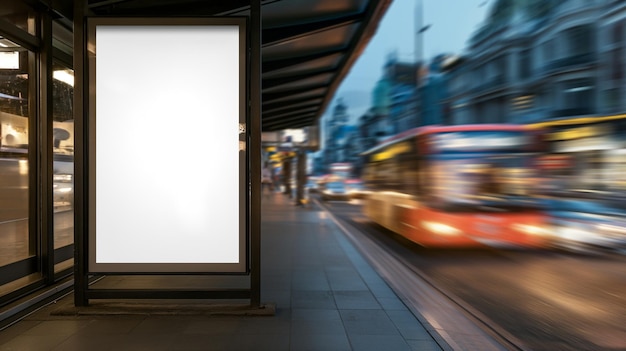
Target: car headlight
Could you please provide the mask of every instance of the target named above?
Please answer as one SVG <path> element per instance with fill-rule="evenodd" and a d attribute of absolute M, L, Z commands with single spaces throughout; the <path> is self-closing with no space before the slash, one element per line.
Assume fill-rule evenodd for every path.
<path fill-rule="evenodd" d="M 563 238 L 564 239 L 574 241 L 579 241 L 587 238 L 590 237 L 590 233 L 582 228 L 574 227 L 561 227 L 559 231 L 559 236 Z"/>
<path fill-rule="evenodd" d="M 563 239 L 571 241 L 580 241 L 587 240 L 595 235 L 597 229 L 593 226 L 587 223 L 567 221 L 558 220 L 555 224 L 555 232 L 557 236 Z"/>
<path fill-rule="evenodd" d="M 598 224 L 597 227 L 600 231 L 612 234 L 614 234 L 617 236 L 626 236 L 626 227 L 621 226 L 612 224 L 608 224 L 602 223 L 603 224 Z"/>
<path fill-rule="evenodd" d="M 523 232 L 527 234 L 534 235 L 548 235 L 549 233 L 548 229 L 546 227 L 535 225 L 531 225 L 518 223 L 513 225 L 513 227 L 515 230 Z"/>
<path fill-rule="evenodd" d="M 444 235 L 458 235 L 462 232 L 458 229 L 449 225 L 443 223 L 428 221 L 422 221 L 422 226 L 426 229 L 434 233 Z"/>
<path fill-rule="evenodd" d="M 620 225 L 611 224 L 607 223 L 599 223 L 594 226 L 596 234 L 603 239 L 613 240 L 626 241 L 626 228 Z"/>

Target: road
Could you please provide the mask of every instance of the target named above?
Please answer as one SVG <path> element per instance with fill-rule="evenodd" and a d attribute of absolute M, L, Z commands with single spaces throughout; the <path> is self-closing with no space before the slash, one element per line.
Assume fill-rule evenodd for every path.
<path fill-rule="evenodd" d="M 370 239 L 389 253 L 421 279 L 441 293 L 485 330 L 511 343 L 512 349 L 533 350 L 568 350 L 577 351 L 626 350 L 626 256 L 615 254 L 584 255 L 548 250 L 439 250 L 423 248 L 396 235 L 368 221 L 361 213 L 359 202 L 318 202 L 336 217 L 338 221 L 345 224 L 356 240 Z M 402 286 L 399 281 L 391 286 Z M 363 253 L 371 259 L 375 256 Z"/>

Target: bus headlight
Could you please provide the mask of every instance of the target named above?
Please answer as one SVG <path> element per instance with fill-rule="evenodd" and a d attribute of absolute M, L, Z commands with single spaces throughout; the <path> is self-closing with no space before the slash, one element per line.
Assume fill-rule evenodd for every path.
<path fill-rule="evenodd" d="M 422 226 L 429 231 L 437 234 L 453 236 L 451 235 L 460 235 L 461 231 L 454 227 L 442 223 L 429 221 L 422 221 Z"/>
<path fill-rule="evenodd" d="M 518 223 L 513 225 L 513 227 L 515 230 L 523 232 L 527 234 L 534 235 L 545 235 L 549 234 L 547 229 L 546 228 L 542 226 L 523 224 Z"/>

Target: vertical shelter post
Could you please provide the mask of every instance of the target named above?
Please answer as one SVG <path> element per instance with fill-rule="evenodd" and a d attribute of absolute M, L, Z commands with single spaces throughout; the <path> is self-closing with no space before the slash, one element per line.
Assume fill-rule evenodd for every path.
<path fill-rule="evenodd" d="M 75 122 L 75 155 L 74 172 L 75 178 L 74 237 L 74 244 L 75 248 L 74 261 L 74 300 L 75 306 L 87 306 L 89 302 L 87 296 L 88 283 L 87 272 L 87 254 L 88 250 L 87 243 L 87 195 L 88 191 L 87 176 L 87 152 L 86 148 L 87 142 L 87 120 L 84 102 L 87 95 L 87 88 L 85 83 L 87 51 L 85 35 L 85 20 L 87 0 L 74 0 L 74 45 L 73 52 L 75 85 L 73 106 Z"/>
<path fill-rule="evenodd" d="M 250 303 L 254 307 L 260 306 L 261 274 L 261 181 L 260 177 L 262 157 L 261 152 L 261 131 L 262 127 L 261 118 L 262 111 L 261 104 L 261 42 L 262 38 L 261 9 L 261 0 L 251 0 L 250 41 L 250 62 L 250 132 L 249 155 L 251 196 L 250 217 L 250 259 L 251 271 L 250 275 L 251 295 Z"/>
<path fill-rule="evenodd" d="M 52 105 L 53 97 L 52 90 L 53 50 L 52 37 L 52 20 L 50 12 L 44 12 L 41 19 L 42 45 L 39 66 L 40 77 L 39 84 L 39 112 L 36 150 L 45 150 L 38 155 L 37 177 L 38 181 L 37 190 L 42 195 L 38 197 L 41 211 L 38 223 L 38 232 L 42 234 L 42 268 L 43 276 L 47 284 L 53 284 L 55 280 L 54 263 L 54 207 L 46 205 L 53 202 L 52 187 L 53 189 L 52 179 L 49 175 L 53 173 L 52 127 L 53 112 Z"/>

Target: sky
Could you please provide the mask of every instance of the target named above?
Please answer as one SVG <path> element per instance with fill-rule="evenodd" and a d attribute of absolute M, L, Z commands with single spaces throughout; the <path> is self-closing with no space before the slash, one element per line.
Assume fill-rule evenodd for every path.
<path fill-rule="evenodd" d="M 327 118 L 331 113 L 338 99 L 342 98 L 348 107 L 348 111 L 353 122 L 364 113 L 371 105 L 371 92 L 377 81 L 381 78 L 383 65 L 390 53 L 396 53 L 400 61 L 410 62 L 415 60 L 415 37 L 416 27 L 415 22 L 419 0 L 394 0 L 379 24 L 377 31 L 360 57 L 355 63 L 337 90 L 323 117 Z M 423 26 L 430 25 L 423 35 L 423 57 L 427 59 L 441 53 L 461 54 L 466 46 L 466 42 L 474 31 L 479 28 L 485 18 L 490 6 L 496 0 L 422 0 L 422 20 Z"/>

